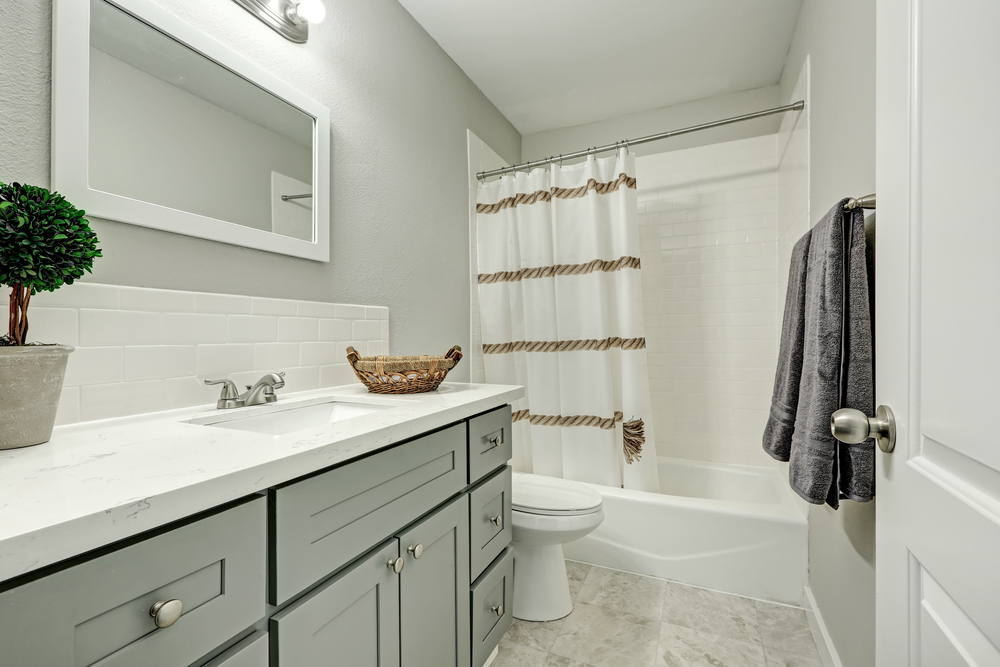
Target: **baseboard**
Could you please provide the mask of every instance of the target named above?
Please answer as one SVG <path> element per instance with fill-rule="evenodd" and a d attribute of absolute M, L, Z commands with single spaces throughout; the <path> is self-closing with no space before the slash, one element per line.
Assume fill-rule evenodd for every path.
<path fill-rule="evenodd" d="M 484 664 L 483 667 L 489 667 L 493 662 L 497 656 L 499 647 L 497 645 Z"/>
<path fill-rule="evenodd" d="M 810 588 L 807 584 L 805 588 L 805 593 L 810 609 L 807 613 L 811 631 L 824 667 L 844 667 L 838 655 L 820 610 Z"/>

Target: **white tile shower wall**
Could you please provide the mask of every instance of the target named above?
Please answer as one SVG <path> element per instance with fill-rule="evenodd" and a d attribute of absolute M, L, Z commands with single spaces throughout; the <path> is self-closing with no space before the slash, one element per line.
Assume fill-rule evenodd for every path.
<path fill-rule="evenodd" d="M 57 342 L 77 347 L 70 356 L 56 423 L 67 424 L 211 403 L 218 398 L 219 386 L 204 386 L 203 379 L 229 377 L 239 386 L 251 383 L 268 371 L 285 371 L 286 391 L 298 391 L 352 383 L 357 381 L 346 361 L 346 348 L 352 345 L 362 354 L 389 354 L 388 308 L 127 287 L 79 282 L 54 292 L 34 295 L 29 310 L 29 338 L 34 341 Z"/>
<path fill-rule="evenodd" d="M 777 184 L 778 212 L 777 220 L 778 262 L 777 288 L 776 293 L 778 306 L 776 322 L 780 328 L 786 294 L 791 252 L 794 245 L 812 225 L 810 206 L 809 138 L 810 112 L 811 108 L 809 90 L 810 61 L 807 56 L 793 92 L 791 100 L 806 100 L 805 108 L 801 113 L 787 114 L 783 117 L 778 136 L 778 161 Z"/>
<path fill-rule="evenodd" d="M 482 336 L 478 287 L 478 256 L 476 214 L 478 187 L 477 173 L 503 167 L 509 166 L 502 158 L 471 131 L 467 131 L 468 143 L 469 177 L 470 227 L 470 268 L 471 272 L 470 295 L 470 367 L 471 381 L 485 383 L 486 379 L 482 343 Z"/>
<path fill-rule="evenodd" d="M 658 453 L 665 456 L 751 465 L 775 465 L 761 449 L 761 435 L 767 418 L 777 353 L 776 299 L 777 235 L 776 153 L 777 134 L 636 158 L 644 309 L 650 379 Z"/>

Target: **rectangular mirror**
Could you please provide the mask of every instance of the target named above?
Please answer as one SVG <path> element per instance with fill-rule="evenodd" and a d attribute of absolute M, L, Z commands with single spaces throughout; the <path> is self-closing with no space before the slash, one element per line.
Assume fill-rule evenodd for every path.
<path fill-rule="evenodd" d="M 56 0 L 53 69 L 53 187 L 91 215 L 321 261 L 329 260 L 329 111 L 147 0 Z"/>

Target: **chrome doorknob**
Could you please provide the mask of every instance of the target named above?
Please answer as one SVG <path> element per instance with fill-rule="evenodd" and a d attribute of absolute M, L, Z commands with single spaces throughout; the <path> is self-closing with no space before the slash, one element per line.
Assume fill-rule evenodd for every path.
<path fill-rule="evenodd" d="M 877 408 L 875 416 L 870 418 L 859 410 L 846 408 L 835 411 L 831 418 L 831 432 L 837 440 L 850 444 L 858 444 L 872 437 L 876 440 L 881 451 L 888 453 L 893 451 L 896 438 L 896 430 L 894 417 L 892 411 L 886 406 L 882 405 Z"/>
<path fill-rule="evenodd" d="M 396 574 L 400 574 L 403 569 L 404 565 L 404 559 L 400 557 L 393 559 L 389 559 L 386 566 Z"/>
<path fill-rule="evenodd" d="M 500 605 L 496 605 L 492 607 L 492 611 L 499 617 L 502 617 L 504 612 L 504 608 L 502 604 Z"/>
<path fill-rule="evenodd" d="M 415 558 L 413 559 L 419 559 L 422 555 L 424 549 L 422 544 L 418 544 L 414 546 L 407 546 L 407 552 Z"/>
<path fill-rule="evenodd" d="M 497 526 L 502 528 L 503 520 L 502 515 L 497 515 L 497 516 L 490 518 L 490 522 Z"/>
<path fill-rule="evenodd" d="M 156 627 L 161 628 L 166 628 L 171 626 L 181 617 L 183 610 L 183 603 L 175 598 L 167 601 L 157 601 L 150 609 L 149 614 L 153 617 Z"/>

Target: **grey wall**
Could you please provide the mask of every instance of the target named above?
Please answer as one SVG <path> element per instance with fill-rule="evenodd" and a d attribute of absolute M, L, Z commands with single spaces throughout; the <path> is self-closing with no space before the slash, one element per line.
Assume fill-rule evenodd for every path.
<path fill-rule="evenodd" d="M 805 0 L 780 84 L 782 101 L 788 101 L 806 55 L 810 56 L 811 77 L 810 142 L 810 209 L 816 220 L 842 197 L 867 195 L 875 189 L 875 0 Z M 874 542 L 875 502 L 863 504 L 844 501 L 839 511 L 811 505 L 809 513 L 809 580 L 814 596 L 844 666 L 861 667 L 875 665 L 875 569 Z"/>
<path fill-rule="evenodd" d="M 328 265 L 109 221 L 92 220 L 106 256 L 95 264 L 94 281 L 114 284 L 382 305 L 390 307 L 393 353 L 443 353 L 451 344 L 469 345 L 469 321 L 467 159 L 466 128 L 472 130 L 511 163 L 520 159 L 520 135 L 396 0 L 327 1 L 328 19 L 312 29 L 308 45 L 291 44 L 231 1 L 155 0 L 172 13 L 332 109 L 331 261 Z M 49 185 L 51 9 L 50 2 L 1 2 L 0 24 L 10 27 L 0 45 L 0 182 L 19 181 L 45 186 Z M 468 365 L 459 365 L 455 379 L 468 378 Z"/>
<path fill-rule="evenodd" d="M 583 149 L 699 124 L 774 107 L 779 105 L 779 88 L 775 85 L 627 115 L 592 123 L 525 135 L 522 141 L 522 159 L 526 161 L 577 151 Z M 780 114 L 694 133 L 634 147 L 635 155 L 652 154 L 776 133 L 780 124 Z"/>

